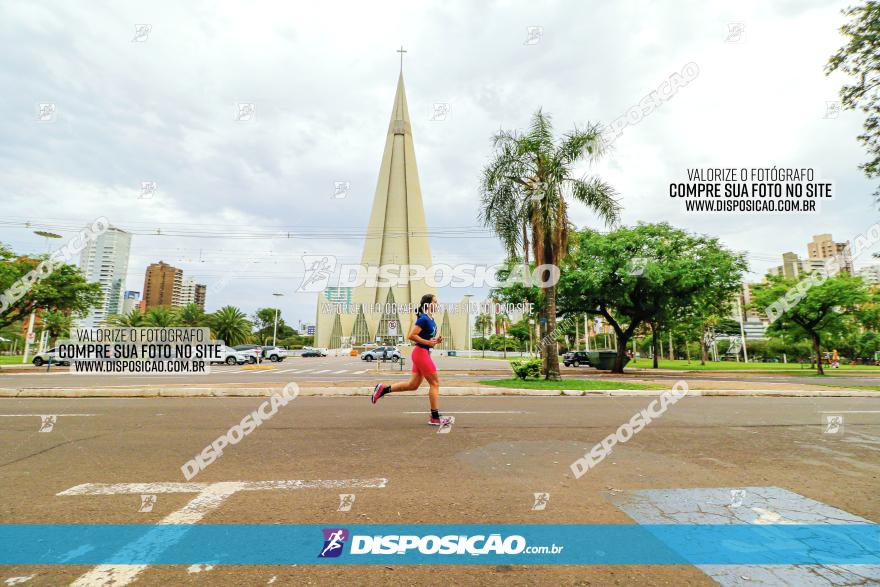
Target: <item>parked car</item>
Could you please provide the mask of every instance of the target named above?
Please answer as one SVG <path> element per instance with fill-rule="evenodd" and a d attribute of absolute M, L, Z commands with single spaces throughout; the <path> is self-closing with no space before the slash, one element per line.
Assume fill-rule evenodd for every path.
<path fill-rule="evenodd" d="M 586 351 L 571 351 L 563 355 L 563 362 L 565 366 L 572 366 L 577 367 L 581 365 L 591 366 L 591 364 Z"/>
<path fill-rule="evenodd" d="M 398 362 L 402 356 L 400 352 L 395 346 L 380 346 L 361 353 L 360 358 L 365 361 L 382 360 L 390 360 L 393 362 Z"/>
<path fill-rule="evenodd" d="M 237 351 L 242 353 L 247 357 L 247 362 L 251 364 L 255 364 L 258 362 L 260 354 L 257 350 L 258 345 L 250 344 L 245 344 L 232 347 Z"/>
<path fill-rule="evenodd" d="M 228 365 L 244 364 L 244 363 L 249 362 L 249 355 L 246 353 L 224 345 L 221 349 L 219 357 L 210 361 L 210 363 L 224 363 Z"/>
<path fill-rule="evenodd" d="M 311 348 L 307 347 L 303 349 L 301 356 L 304 357 L 326 357 L 327 355 L 326 350 L 317 348 Z"/>
<path fill-rule="evenodd" d="M 42 353 L 36 354 L 32 360 L 33 365 L 40 367 L 45 364 L 50 362 L 57 365 L 68 365 L 71 363 L 67 360 L 61 361 L 57 358 L 57 348 L 50 348 Z"/>
<path fill-rule="evenodd" d="M 279 362 L 283 360 L 288 357 L 288 351 L 285 347 L 272 346 L 263 347 L 263 358 L 268 359 L 274 362 Z"/>

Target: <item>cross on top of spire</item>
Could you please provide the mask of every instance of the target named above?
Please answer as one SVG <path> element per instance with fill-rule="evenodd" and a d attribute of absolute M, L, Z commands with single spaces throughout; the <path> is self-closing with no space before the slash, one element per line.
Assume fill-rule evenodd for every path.
<path fill-rule="evenodd" d="M 404 53 L 408 52 L 404 49 L 402 45 L 401 45 L 400 49 L 396 50 L 396 52 L 400 53 L 400 70 L 402 74 L 403 59 L 404 55 Z"/>

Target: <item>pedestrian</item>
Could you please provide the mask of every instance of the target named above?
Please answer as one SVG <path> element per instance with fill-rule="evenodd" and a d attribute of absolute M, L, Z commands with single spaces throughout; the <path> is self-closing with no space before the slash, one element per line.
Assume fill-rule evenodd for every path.
<path fill-rule="evenodd" d="M 831 358 L 832 368 L 839 368 L 839 354 L 837 350 L 833 349 Z"/>
<path fill-rule="evenodd" d="M 416 310 L 417 319 L 410 331 L 407 338 L 415 344 L 411 357 L 412 365 L 412 374 L 409 381 L 396 383 L 392 385 L 376 384 L 371 400 L 374 404 L 382 397 L 388 393 L 414 390 L 418 389 L 423 380 L 427 380 L 429 387 L 428 394 L 431 414 L 429 425 L 441 426 L 447 418 L 440 417 L 439 408 L 439 391 L 440 385 L 436 367 L 430 355 L 432 348 L 443 342 L 443 337 L 437 335 L 437 328 L 434 319 L 434 313 L 438 305 L 436 296 L 432 294 L 425 294 L 421 299 Z"/>

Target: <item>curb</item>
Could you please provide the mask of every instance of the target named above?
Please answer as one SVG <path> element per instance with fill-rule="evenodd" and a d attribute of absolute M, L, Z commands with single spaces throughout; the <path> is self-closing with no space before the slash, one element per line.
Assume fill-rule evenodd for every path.
<path fill-rule="evenodd" d="M 284 386 L 280 385 L 272 387 L 238 388 L 222 387 L 142 387 L 120 388 L 24 388 L 20 389 L 0 388 L 0 398 L 141 398 L 174 397 L 264 397 L 279 392 Z M 645 390 L 537 390 L 471 386 L 467 387 L 444 387 L 441 392 L 445 396 L 501 396 L 568 397 L 657 397 L 666 390 L 661 389 Z M 692 396 L 739 397 L 880 397 L 880 391 L 835 389 L 826 391 L 782 390 L 689 390 L 686 395 Z M 372 392 L 373 386 L 357 387 L 301 387 L 299 396 L 330 397 L 369 396 Z M 403 396 L 421 396 L 425 393 L 419 390 L 398 393 Z"/>

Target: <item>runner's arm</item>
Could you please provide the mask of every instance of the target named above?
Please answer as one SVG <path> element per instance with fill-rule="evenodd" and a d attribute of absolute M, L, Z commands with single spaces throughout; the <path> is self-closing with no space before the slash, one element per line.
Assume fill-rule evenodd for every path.
<path fill-rule="evenodd" d="M 419 336 L 421 329 L 420 325 L 414 324 L 409 333 L 407 339 L 416 343 L 428 345 L 432 347 L 436 344 L 436 340 L 426 340 Z"/>

